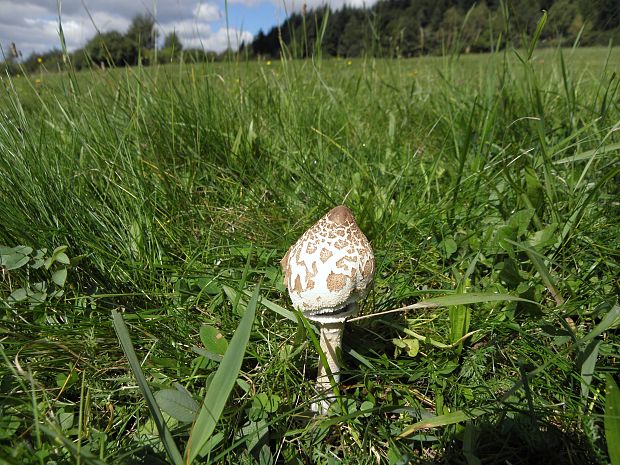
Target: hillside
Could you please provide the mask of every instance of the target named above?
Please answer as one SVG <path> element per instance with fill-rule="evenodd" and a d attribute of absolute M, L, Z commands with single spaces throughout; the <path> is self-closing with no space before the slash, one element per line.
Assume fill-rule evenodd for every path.
<path fill-rule="evenodd" d="M 533 34 L 544 9 L 548 14 L 548 22 L 542 32 L 540 45 L 572 45 L 578 38 L 581 45 L 606 45 L 620 42 L 620 3 L 613 0 L 536 0 L 503 2 L 496 0 L 478 2 L 470 0 L 388 0 L 379 2 L 370 8 L 344 7 L 335 11 L 327 7 L 292 14 L 285 22 L 266 33 L 260 31 L 252 43 L 243 49 L 247 54 L 256 56 L 277 57 L 282 53 L 281 43 L 296 57 L 309 56 L 317 50 L 330 56 L 353 57 L 367 54 L 375 56 L 410 56 L 441 53 L 447 50 L 482 52 L 490 51 L 495 45 L 520 45 L 523 37 Z"/>

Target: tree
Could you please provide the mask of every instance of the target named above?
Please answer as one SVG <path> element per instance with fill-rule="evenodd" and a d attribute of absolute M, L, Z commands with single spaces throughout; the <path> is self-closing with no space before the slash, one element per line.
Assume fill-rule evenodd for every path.
<path fill-rule="evenodd" d="M 183 47 L 181 42 L 178 36 L 175 31 L 173 31 L 165 36 L 163 46 L 164 49 L 169 49 L 177 52 L 181 51 Z"/>
<path fill-rule="evenodd" d="M 366 32 L 362 20 L 358 18 L 357 11 L 354 11 L 354 13 L 350 18 L 345 27 L 341 37 L 338 49 L 338 56 L 351 57 L 360 56 L 364 50 L 365 34 Z"/>
<path fill-rule="evenodd" d="M 510 7 L 511 19 L 517 32 L 522 34 L 531 35 L 535 30 L 542 13 L 539 0 L 523 0 L 509 4 Z"/>
<path fill-rule="evenodd" d="M 565 37 L 571 34 L 569 31 L 574 20 L 578 16 L 580 16 L 577 5 L 572 0 L 557 0 L 549 11 L 549 20 L 550 26 L 559 37 Z"/>
<path fill-rule="evenodd" d="M 103 33 L 97 33 L 86 45 L 84 49 L 94 63 L 99 65 L 106 64 L 117 66 L 122 66 L 134 64 L 135 54 L 132 44 L 127 38 L 117 31 L 111 31 Z"/>
<path fill-rule="evenodd" d="M 618 0 L 593 0 L 589 6 L 588 11 L 592 16 L 595 28 L 604 31 L 610 30 L 620 26 L 620 8 L 618 5 Z"/>
<path fill-rule="evenodd" d="M 183 48 L 182 44 L 177 34 L 173 31 L 165 36 L 164 40 L 163 47 L 157 55 L 157 59 L 158 63 L 166 63 L 175 61 L 181 56 L 181 52 Z"/>
<path fill-rule="evenodd" d="M 460 47 L 460 44 L 456 44 L 460 36 L 460 32 L 463 28 L 465 17 L 462 11 L 456 7 L 451 7 L 445 11 L 442 21 L 439 26 L 439 30 L 437 32 L 438 37 L 441 38 L 443 44 L 449 49 L 453 47 Z M 464 38 L 466 42 L 468 38 Z"/>
<path fill-rule="evenodd" d="M 133 19 L 125 35 L 133 44 L 138 49 L 146 49 L 150 50 L 155 48 L 156 40 L 158 36 L 158 32 L 155 28 L 155 22 L 153 17 L 149 15 L 136 15 Z"/>
<path fill-rule="evenodd" d="M 470 11 L 466 21 L 463 26 L 463 41 L 469 51 L 477 52 L 488 51 L 492 40 L 490 27 L 492 15 L 484 0 L 475 5 Z"/>
<path fill-rule="evenodd" d="M 323 50 L 329 55 L 334 56 L 338 55 L 338 50 L 340 38 L 348 19 L 349 11 L 345 2 L 345 4 L 342 9 L 338 11 L 329 10 L 329 16 L 327 26 L 323 40 Z"/>
<path fill-rule="evenodd" d="M 379 36 L 384 56 L 404 56 L 409 57 L 416 53 L 419 43 L 419 31 L 420 27 L 413 9 L 409 8 L 402 11 L 385 12 L 384 17 L 384 21 L 379 23 Z"/>

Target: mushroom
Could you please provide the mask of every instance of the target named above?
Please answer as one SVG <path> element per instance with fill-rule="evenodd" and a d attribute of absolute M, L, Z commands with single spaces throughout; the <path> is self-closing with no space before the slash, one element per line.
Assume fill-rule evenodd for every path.
<path fill-rule="evenodd" d="M 327 368 L 333 375 L 335 382 L 339 382 L 340 362 L 339 357 L 345 320 L 357 311 L 357 302 L 368 294 L 374 273 L 374 259 L 373 252 L 368 240 L 356 223 L 352 213 L 346 206 L 336 206 L 302 235 L 296 243 L 291 246 L 281 261 L 284 277 L 284 284 L 288 289 L 294 308 L 302 312 L 304 316 L 320 324 L 320 347 L 326 358 L 328 367 L 323 366 L 320 360 L 317 378 L 317 390 L 323 399 L 313 403 L 311 407 L 314 412 L 324 414 L 332 403 L 331 386 Z"/>

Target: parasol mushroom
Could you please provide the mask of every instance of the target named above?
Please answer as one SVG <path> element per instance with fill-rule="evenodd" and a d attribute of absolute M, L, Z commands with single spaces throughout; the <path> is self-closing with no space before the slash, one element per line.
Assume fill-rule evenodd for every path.
<path fill-rule="evenodd" d="M 340 367 L 338 352 L 341 348 L 342 336 L 346 318 L 357 312 L 357 302 L 368 294 L 374 274 L 374 258 L 372 249 L 366 237 L 356 223 L 351 211 L 346 206 L 336 206 L 302 235 L 296 243 L 291 246 L 281 262 L 284 275 L 284 283 L 287 288 L 294 307 L 307 318 L 320 324 L 320 346 L 326 358 L 329 370 L 338 383 Z M 329 392 L 331 387 L 327 369 L 319 362 L 317 381 L 317 389 L 323 400 L 313 403 L 312 410 L 318 413 L 325 414 L 333 399 Z"/>

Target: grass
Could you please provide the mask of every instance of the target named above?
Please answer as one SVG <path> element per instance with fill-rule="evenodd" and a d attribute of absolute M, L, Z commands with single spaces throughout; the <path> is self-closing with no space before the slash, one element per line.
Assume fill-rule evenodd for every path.
<path fill-rule="evenodd" d="M 249 296 L 259 282 L 261 298 L 240 369 L 213 434 L 197 461 L 220 463 L 468 463 L 609 463 L 604 425 L 614 423 L 605 404 L 607 376 L 617 376 L 620 339 L 618 335 L 620 171 L 619 49 L 538 50 L 522 61 L 510 50 L 489 55 L 391 60 L 244 62 L 51 74 L 2 80 L 0 103 L 0 245 L 32 249 L 1 249 L 3 269 L 0 285 L 0 463 L 163 463 L 168 458 L 158 430 L 115 333 L 112 312 L 122 316 L 144 373 L 180 452 L 186 448 L 198 404 L 217 386 L 216 371 L 226 354 L 241 350 L 239 344 L 226 345 L 239 325 Z M 342 399 L 330 417 L 308 416 L 318 356 L 305 327 L 290 312 L 278 261 L 302 232 L 334 205 L 347 202 L 376 250 L 377 270 L 374 289 L 361 307 L 365 316 L 449 294 L 448 304 L 390 313 L 351 322 L 345 334 L 345 371 L 340 389 Z M 528 300 L 489 300 L 492 292 Z"/>

